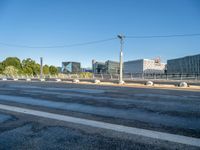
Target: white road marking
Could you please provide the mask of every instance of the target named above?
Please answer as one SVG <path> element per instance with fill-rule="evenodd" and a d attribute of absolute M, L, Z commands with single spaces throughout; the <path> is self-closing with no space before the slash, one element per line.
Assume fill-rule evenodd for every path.
<path fill-rule="evenodd" d="M 63 102 L 53 101 L 28 97 L 19 96 L 3 95 L 0 94 L 0 102 L 2 101 L 6 101 L 18 103 L 31 105 L 34 106 L 45 107 L 53 109 L 57 109 L 70 111 L 74 111 L 83 113 L 87 113 L 97 115 L 110 117 L 114 117 L 120 119 L 133 119 L 149 123 L 154 123 L 162 125 L 180 128 L 189 128 L 199 130 L 200 128 L 200 119 L 198 119 L 194 117 L 186 118 L 182 117 L 159 114 L 158 113 L 145 111 L 137 108 L 128 109 L 126 110 L 122 109 L 118 109 L 110 107 L 102 106 L 97 107 L 92 105 L 78 103 L 68 102 Z"/>
<path fill-rule="evenodd" d="M 131 127 L 103 122 L 85 119 L 74 117 L 67 116 L 58 114 L 41 111 L 29 109 L 22 108 L 13 106 L 5 105 L 0 104 L 0 109 L 9 111 L 21 113 L 41 117 L 58 120 L 68 122 L 84 125 L 94 127 L 111 130 L 119 132 L 122 132 L 131 134 L 138 135 L 150 138 L 172 142 L 184 144 L 194 146 L 200 147 L 200 139 L 198 138 L 189 137 L 185 136 L 167 133 L 150 130 L 143 129 Z"/>

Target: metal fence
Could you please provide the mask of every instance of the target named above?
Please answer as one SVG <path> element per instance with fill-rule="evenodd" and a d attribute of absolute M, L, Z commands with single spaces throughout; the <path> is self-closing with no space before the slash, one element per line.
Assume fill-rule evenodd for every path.
<path fill-rule="evenodd" d="M 185 80 L 200 81 L 200 74 L 146 74 L 136 73 L 134 74 L 123 74 L 123 79 L 126 80 L 143 80 L 147 79 L 156 80 Z M 108 80 L 118 80 L 119 78 L 119 74 L 94 74 L 90 77 L 83 77 L 78 74 L 60 74 L 55 76 L 47 75 L 43 77 L 46 79 L 91 79 Z M 8 78 L 17 79 L 40 79 L 40 76 L 24 76 L 26 75 L 10 76 L 0 75 L 1 80 L 2 79 L 5 78 L 10 79 Z"/>
<path fill-rule="evenodd" d="M 200 80 L 200 74 L 146 74 L 137 73 L 133 74 L 124 74 L 123 77 L 124 80 L 130 80 L 145 79 L 162 80 Z M 119 74 L 94 74 L 94 78 L 101 79 L 119 79 Z"/>

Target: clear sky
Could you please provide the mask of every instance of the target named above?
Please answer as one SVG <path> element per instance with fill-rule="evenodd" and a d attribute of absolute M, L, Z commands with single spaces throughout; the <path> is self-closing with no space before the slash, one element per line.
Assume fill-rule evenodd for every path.
<path fill-rule="evenodd" d="M 127 36 L 160 35 L 179 34 L 196 33 L 200 33 L 200 0 L 0 0 L 0 42 L 14 44 L 32 46 L 40 46 L 63 45 L 93 41 L 115 37 L 120 33 L 122 33 Z M 48 49 L 36 48 L 23 48 L 0 45 L 0 61 L 9 56 L 15 56 L 21 59 L 29 57 L 35 59 L 38 63 L 41 56 L 44 58 L 44 63 L 60 66 L 62 61 L 80 61 L 83 67 L 90 67 L 92 59 L 99 61 L 112 60 L 119 61 L 119 39 L 107 42 L 83 46 Z M 124 61 L 144 58 L 152 59 L 159 56 L 164 62 L 168 59 L 196 54 L 200 53 L 200 36 L 196 37 L 183 37 L 165 38 L 143 39 L 125 39 L 124 56 Z"/>

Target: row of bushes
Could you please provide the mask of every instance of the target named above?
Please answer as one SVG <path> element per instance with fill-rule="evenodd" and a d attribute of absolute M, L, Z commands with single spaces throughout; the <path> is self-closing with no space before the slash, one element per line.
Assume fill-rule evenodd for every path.
<path fill-rule="evenodd" d="M 89 78 L 87 79 L 92 78 L 93 78 L 93 74 L 89 72 L 79 72 L 81 73 L 73 74 L 65 74 L 59 73 L 57 77 L 60 78 L 74 78 L 72 79 L 79 78 Z"/>

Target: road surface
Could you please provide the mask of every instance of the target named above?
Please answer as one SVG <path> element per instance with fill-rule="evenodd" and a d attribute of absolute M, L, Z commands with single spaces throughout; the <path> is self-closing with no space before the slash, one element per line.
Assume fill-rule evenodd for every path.
<path fill-rule="evenodd" d="M 0 81 L 0 149 L 92 149 L 169 149 L 200 149 L 200 92 L 196 91 L 172 90 L 163 89 L 116 87 L 92 85 L 84 85 L 64 83 L 32 82 L 28 82 Z"/>

